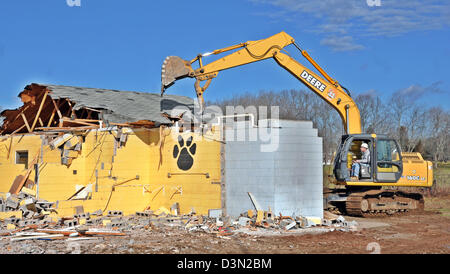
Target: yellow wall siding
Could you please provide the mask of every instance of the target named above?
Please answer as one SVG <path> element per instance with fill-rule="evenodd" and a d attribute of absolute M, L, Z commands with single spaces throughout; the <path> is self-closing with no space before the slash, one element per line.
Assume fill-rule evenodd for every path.
<path fill-rule="evenodd" d="M 174 128 L 166 128 L 163 132 L 165 138 L 160 152 L 160 129 L 141 129 L 129 130 L 128 138 L 125 145 L 114 150 L 116 131 L 92 131 L 87 134 L 83 143 L 81 153 L 74 159 L 69 167 L 61 164 L 61 153 L 60 149 L 51 150 L 49 146 L 43 146 L 43 162 L 40 168 L 39 197 L 51 201 L 58 201 L 58 212 L 60 216 L 74 215 L 74 207 L 82 205 L 87 213 L 98 209 L 107 210 L 122 210 L 126 214 L 131 214 L 149 207 L 153 210 L 157 210 L 161 206 L 168 208 L 178 201 L 182 213 L 189 213 L 193 207 L 197 213 L 204 214 L 211 208 L 220 208 L 220 185 L 212 182 L 220 182 L 220 150 L 219 133 L 206 132 L 207 139 L 197 135 L 192 142 L 196 144 L 196 150 L 193 156 L 193 165 L 188 171 L 181 170 L 177 165 L 177 158 L 173 157 L 174 146 L 178 143 L 178 136 L 182 135 L 185 142 L 194 133 L 180 133 Z M 16 150 L 29 150 L 29 162 L 41 148 L 41 136 L 30 135 L 13 137 L 13 145 L 10 158 L 6 159 L 10 139 L 3 138 L 0 142 L 0 192 L 4 193 L 8 191 L 16 175 L 25 174 L 24 165 L 16 165 L 14 159 Z M 76 192 L 76 185 L 84 185 L 92 184 L 91 200 L 66 200 Z M 29 178 L 34 180 L 34 171 Z M 99 183 L 96 192 L 95 182 Z M 204 173 L 210 174 L 208 179 Z M 96 180 L 96 169 L 98 177 Z"/>

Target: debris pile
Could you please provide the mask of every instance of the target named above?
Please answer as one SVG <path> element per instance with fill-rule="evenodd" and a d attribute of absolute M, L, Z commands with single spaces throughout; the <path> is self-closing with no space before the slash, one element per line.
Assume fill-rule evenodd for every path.
<path fill-rule="evenodd" d="M 57 213 L 55 209 L 56 203 L 49 202 L 35 197 L 36 193 L 29 188 L 23 187 L 21 191 L 17 194 L 6 193 L 6 198 L 0 197 L 0 218 L 9 229 L 14 229 L 17 227 L 24 227 L 28 225 L 42 225 L 50 223 L 52 220 L 50 216 L 53 213 Z"/>
<path fill-rule="evenodd" d="M 265 231 L 270 230 L 279 232 L 296 231 L 303 229 L 315 227 L 328 227 L 328 231 L 356 231 L 357 224 L 355 221 L 347 222 L 344 217 L 325 212 L 325 218 L 297 216 L 284 216 L 280 213 L 277 217 L 269 208 L 268 212 L 261 209 L 258 203 L 254 203 L 259 210 L 249 210 L 236 218 L 223 215 L 221 210 L 210 210 L 208 216 L 197 215 L 193 209 L 189 214 L 179 214 L 179 207 L 177 203 L 169 209 L 162 207 L 155 211 L 147 210 L 128 216 L 124 216 L 122 211 L 110 210 L 105 214 L 100 210 L 85 213 L 82 207 L 78 207 L 78 213 L 72 216 L 59 218 L 57 214 L 57 203 L 53 203 L 43 200 L 36 199 L 34 191 L 24 186 L 18 194 L 7 194 L 6 199 L 0 198 L 0 229 L 0 235 L 4 237 L 10 237 L 11 241 L 32 240 L 55 240 L 66 239 L 71 242 L 77 238 L 82 240 L 108 236 L 124 236 L 131 230 L 151 230 L 155 228 L 163 228 L 167 226 L 183 229 L 188 232 L 197 232 L 214 233 L 221 237 L 226 237 L 238 232 L 245 233 L 245 229 L 252 231 Z"/>

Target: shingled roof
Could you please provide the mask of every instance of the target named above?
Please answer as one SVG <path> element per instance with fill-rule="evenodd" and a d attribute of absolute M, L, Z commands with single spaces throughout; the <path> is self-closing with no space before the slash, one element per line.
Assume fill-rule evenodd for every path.
<path fill-rule="evenodd" d="M 24 103 L 23 107 L 13 110 L 5 110 L 1 113 L 0 124 L 4 134 L 12 132 L 16 129 L 22 127 L 19 132 L 26 130 L 24 123 L 20 117 L 24 113 L 26 120 L 34 121 L 36 116 L 39 116 L 39 109 L 40 103 L 44 100 L 43 104 L 40 124 L 55 124 L 50 115 L 56 110 L 55 102 L 62 105 L 66 102 L 65 109 L 71 109 L 80 113 L 85 109 L 97 110 L 100 114 L 98 119 L 108 123 L 133 123 L 141 121 L 147 121 L 151 122 L 156 126 L 163 124 L 171 124 L 174 122 L 170 118 L 178 115 L 187 110 L 193 111 L 194 105 L 193 99 L 185 96 L 169 95 L 160 96 L 160 94 L 152 93 L 91 88 L 34 83 L 26 86 L 24 90 L 19 95 Z M 44 92 L 52 99 L 50 100 L 45 100 Z"/>
<path fill-rule="evenodd" d="M 48 95 L 54 99 L 59 99 L 66 98 L 75 103 L 74 109 L 78 110 L 85 107 L 108 110 L 103 113 L 103 118 L 110 122 L 121 123 L 134 122 L 142 120 L 152 121 L 161 124 L 168 124 L 172 122 L 166 117 L 161 115 L 163 113 L 169 113 L 176 108 L 183 107 L 193 110 L 193 99 L 184 96 L 168 95 L 161 96 L 161 94 L 130 91 L 125 91 L 67 86 L 42 84 L 37 85 L 45 86 L 51 91 Z"/>

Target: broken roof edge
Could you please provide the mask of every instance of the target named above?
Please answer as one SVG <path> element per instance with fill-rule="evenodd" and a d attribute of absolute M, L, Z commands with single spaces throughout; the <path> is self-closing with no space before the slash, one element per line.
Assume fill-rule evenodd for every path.
<path fill-rule="evenodd" d="M 161 97 L 159 93 L 151 93 L 143 92 L 114 90 L 68 86 L 32 83 L 24 87 L 23 91 L 18 94 L 24 104 L 16 109 L 9 109 L 3 110 L 0 114 L 0 134 L 7 134 L 12 132 L 12 130 L 5 132 L 5 128 L 16 122 L 15 129 L 22 127 L 22 131 L 26 130 L 25 126 L 19 116 L 25 114 L 24 120 L 29 119 L 39 119 L 41 126 L 47 123 L 48 117 L 52 111 L 58 110 L 58 116 L 60 115 L 59 110 L 54 101 L 67 100 L 69 114 L 64 115 L 64 121 L 73 124 L 69 119 L 73 119 L 74 111 L 78 114 L 91 111 L 98 112 L 97 119 L 102 121 L 106 124 L 127 124 L 133 127 L 158 127 L 162 125 L 171 125 L 187 110 L 193 111 L 194 103 L 193 99 L 185 96 L 169 95 Z M 47 114 L 46 118 L 34 117 L 39 115 L 41 110 Z M 180 107 L 185 110 L 182 112 L 173 111 Z M 37 108 L 40 104 L 44 105 L 44 110 Z M 51 100 L 44 103 L 47 95 Z M 166 116 L 170 112 L 173 116 Z M 64 101 L 60 106 L 64 106 Z M 33 124 L 37 124 L 35 120 Z"/>

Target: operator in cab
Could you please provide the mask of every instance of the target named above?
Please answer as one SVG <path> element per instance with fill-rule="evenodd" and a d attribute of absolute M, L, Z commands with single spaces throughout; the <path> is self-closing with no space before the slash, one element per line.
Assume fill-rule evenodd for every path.
<path fill-rule="evenodd" d="M 351 176 L 353 177 L 357 177 L 357 179 L 359 179 L 361 167 L 361 165 L 365 165 L 369 166 L 370 164 L 370 152 L 369 147 L 367 143 L 362 143 L 360 149 L 362 153 L 362 156 L 360 160 L 353 160 L 352 163 L 352 171 Z"/>

